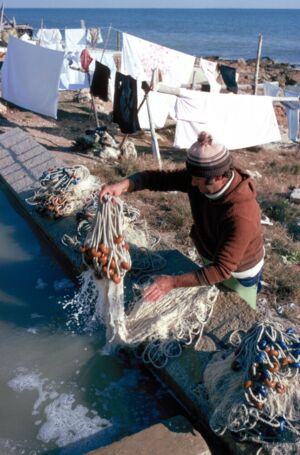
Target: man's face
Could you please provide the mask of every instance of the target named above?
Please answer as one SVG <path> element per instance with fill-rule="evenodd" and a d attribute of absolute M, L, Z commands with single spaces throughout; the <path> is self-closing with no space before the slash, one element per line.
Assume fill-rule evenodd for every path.
<path fill-rule="evenodd" d="M 220 191 L 225 184 L 227 180 L 227 178 L 223 176 L 211 177 L 213 178 L 200 177 L 192 176 L 192 186 L 197 187 L 201 193 L 212 194 L 216 193 L 216 192 Z"/>

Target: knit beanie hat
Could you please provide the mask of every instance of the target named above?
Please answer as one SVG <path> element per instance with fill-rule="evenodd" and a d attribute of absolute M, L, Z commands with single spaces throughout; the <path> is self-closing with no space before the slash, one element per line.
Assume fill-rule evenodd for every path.
<path fill-rule="evenodd" d="M 213 137 L 208 133 L 203 131 L 199 134 L 197 142 L 194 143 L 188 151 L 186 162 L 187 169 L 193 176 L 204 177 L 212 177 L 221 176 L 230 169 L 232 162 L 228 149 L 224 145 L 213 143 Z"/>

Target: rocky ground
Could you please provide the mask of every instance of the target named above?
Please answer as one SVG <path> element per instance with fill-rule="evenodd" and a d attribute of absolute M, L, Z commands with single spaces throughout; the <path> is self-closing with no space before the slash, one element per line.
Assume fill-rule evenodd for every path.
<path fill-rule="evenodd" d="M 260 203 L 264 214 L 268 216 L 272 224 L 263 226 L 266 250 L 266 262 L 264 276 L 265 285 L 259 298 L 260 308 L 267 306 L 275 308 L 279 314 L 286 316 L 294 322 L 300 319 L 300 286 L 299 282 L 300 260 L 300 206 L 289 200 L 292 189 L 300 186 L 300 145 L 288 142 L 285 110 L 279 103 L 276 107 L 276 113 L 282 134 L 282 142 L 258 147 L 233 151 L 233 157 L 237 165 L 250 171 L 255 179 Z M 138 159 L 134 161 L 124 160 L 103 161 L 95 154 L 74 146 L 76 139 L 85 134 L 86 129 L 95 127 L 95 121 L 88 96 L 73 92 L 61 92 L 57 120 L 49 119 L 2 102 L 4 106 L 0 120 L 0 132 L 4 132 L 13 127 L 20 127 L 29 133 L 40 143 L 68 164 L 84 164 L 104 182 L 117 180 L 137 170 L 156 167 L 151 150 L 151 138 L 149 132 L 143 131 L 130 136 L 138 152 Z M 193 247 L 188 236 L 190 225 L 190 210 L 184 195 L 174 194 L 155 194 L 145 191 L 139 194 L 126 195 L 126 199 L 141 210 L 148 223 L 149 229 L 158 231 L 162 239 L 160 248 L 169 247 L 177 248 L 186 254 L 193 254 Z M 300 71 L 291 66 L 277 63 L 269 59 L 262 59 L 260 73 L 260 80 L 279 81 L 280 86 L 300 83 Z M 184 165 L 185 152 L 173 149 L 174 126 L 172 122 L 157 132 L 164 170 Z M 249 85 L 243 90 L 250 92 L 253 84 L 255 69 L 255 61 L 239 60 L 225 63 L 236 67 L 240 75 L 239 84 Z M 97 107 L 100 124 L 109 124 L 110 120 L 111 104 L 99 102 Z M 115 125 L 111 125 L 108 130 L 120 144 L 123 136 Z"/>

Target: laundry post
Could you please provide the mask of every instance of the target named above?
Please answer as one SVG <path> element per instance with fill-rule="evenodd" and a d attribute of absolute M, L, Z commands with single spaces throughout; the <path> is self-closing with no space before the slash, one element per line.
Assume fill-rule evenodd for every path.
<path fill-rule="evenodd" d="M 254 91 L 254 95 L 257 95 L 258 81 L 259 71 L 262 48 L 263 36 L 262 34 L 259 34 L 258 43 L 257 54 L 256 67 L 255 76 Z"/>
<path fill-rule="evenodd" d="M 151 135 L 152 143 L 152 152 L 154 157 L 158 162 L 159 167 L 160 171 L 162 169 L 162 165 L 159 146 L 155 130 L 153 123 L 150 106 L 149 97 L 149 91 L 145 96 L 147 108 L 149 123 Z M 156 72 L 155 68 L 153 71 L 152 69 L 152 77 L 150 86 L 150 90 L 154 89 L 153 88 L 154 80 Z"/>

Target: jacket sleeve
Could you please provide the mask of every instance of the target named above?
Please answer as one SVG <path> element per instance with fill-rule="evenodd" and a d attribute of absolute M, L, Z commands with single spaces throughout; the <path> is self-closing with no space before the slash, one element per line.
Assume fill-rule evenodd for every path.
<path fill-rule="evenodd" d="M 195 273 L 197 274 L 200 285 L 210 285 L 218 283 L 230 278 L 232 272 L 236 271 L 253 237 L 253 231 L 254 227 L 249 218 L 240 217 L 236 217 L 227 221 L 224 227 L 224 231 L 223 239 L 219 247 L 215 257 L 213 263 L 203 267 Z"/>
<path fill-rule="evenodd" d="M 134 184 L 134 188 L 133 191 L 138 191 L 146 189 L 154 191 L 175 191 L 188 192 L 189 187 L 191 178 L 185 168 L 181 170 L 167 171 L 146 171 L 134 174 L 128 177 Z"/>

